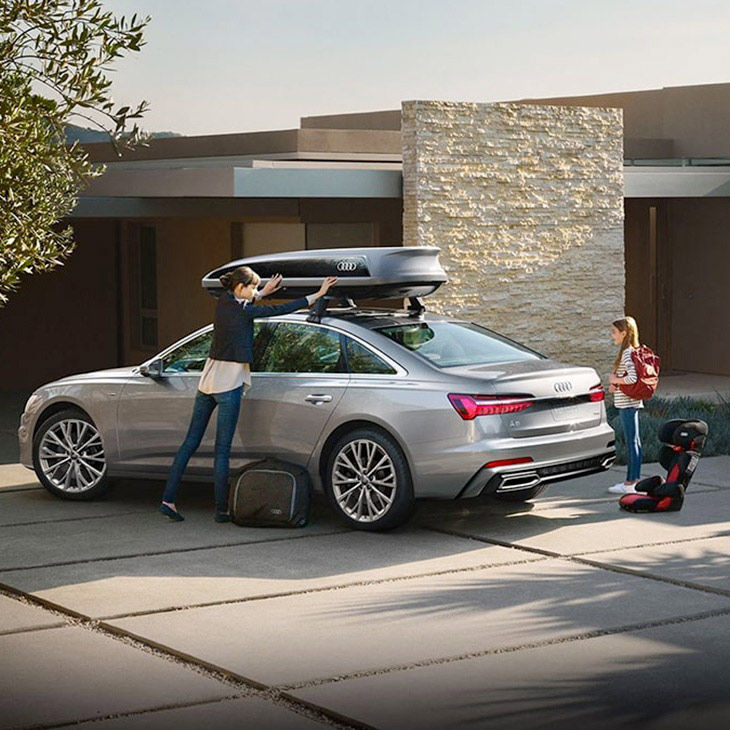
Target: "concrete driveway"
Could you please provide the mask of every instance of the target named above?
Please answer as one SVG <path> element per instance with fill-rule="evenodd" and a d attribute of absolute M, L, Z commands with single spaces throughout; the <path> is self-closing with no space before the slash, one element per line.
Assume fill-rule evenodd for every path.
<path fill-rule="evenodd" d="M 580 728 L 635 726 L 658 729 L 727 726 L 730 708 L 730 456 L 702 459 L 681 513 L 635 517 L 620 512 L 605 487 L 621 478 L 621 471 L 556 485 L 533 504 L 513 505 L 483 500 L 455 503 L 422 503 L 411 525 L 386 535 L 346 531 L 318 500 L 311 525 L 301 530 L 245 529 L 213 522 L 211 489 L 207 485 L 186 484 L 179 503 L 188 520 L 176 525 L 155 512 L 161 483 L 120 481 L 105 499 L 89 503 L 63 502 L 44 492 L 32 473 L 14 463 L 0 466 L 0 728 L 219 728 L 533 728 L 573 722 Z"/>

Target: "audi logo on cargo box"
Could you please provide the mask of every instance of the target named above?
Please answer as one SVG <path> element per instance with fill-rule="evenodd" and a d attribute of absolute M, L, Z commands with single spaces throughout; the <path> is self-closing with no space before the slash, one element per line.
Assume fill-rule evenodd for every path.
<path fill-rule="evenodd" d="M 341 272 L 350 272 L 355 271 L 358 265 L 358 262 L 353 260 L 340 260 L 336 265 L 336 269 Z"/>
<path fill-rule="evenodd" d="M 554 388 L 556 392 L 561 393 L 566 393 L 572 390 L 573 386 L 572 382 L 568 381 L 562 381 L 554 383 Z"/>

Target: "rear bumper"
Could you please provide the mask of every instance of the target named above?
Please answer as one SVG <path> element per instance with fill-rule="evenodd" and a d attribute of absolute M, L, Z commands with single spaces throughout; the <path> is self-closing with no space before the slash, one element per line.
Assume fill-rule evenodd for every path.
<path fill-rule="evenodd" d="M 472 477 L 458 496 L 460 498 L 466 498 L 489 494 L 501 494 L 531 489 L 557 481 L 563 481 L 605 471 L 613 465 L 616 457 L 615 449 L 611 448 L 598 453 L 571 459 L 552 460 L 495 469 L 482 468 Z"/>

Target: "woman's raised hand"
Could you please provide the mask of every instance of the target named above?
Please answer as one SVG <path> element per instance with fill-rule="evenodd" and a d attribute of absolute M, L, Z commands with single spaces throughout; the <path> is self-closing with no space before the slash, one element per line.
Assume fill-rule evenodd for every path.
<path fill-rule="evenodd" d="M 281 274 L 276 274 L 269 279 L 269 281 L 261 288 L 261 296 L 267 296 L 281 288 L 283 278 Z"/>
<path fill-rule="evenodd" d="M 322 284 L 317 294 L 318 298 L 326 295 L 329 290 L 339 279 L 335 276 L 329 276 L 324 279 Z"/>

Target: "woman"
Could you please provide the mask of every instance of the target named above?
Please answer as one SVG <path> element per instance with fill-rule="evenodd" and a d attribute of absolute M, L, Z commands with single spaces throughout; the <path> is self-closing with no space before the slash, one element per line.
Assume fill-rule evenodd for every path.
<path fill-rule="evenodd" d="M 637 383 L 637 374 L 632 355 L 634 349 L 639 347 L 639 338 L 638 327 L 633 317 L 627 317 L 613 321 L 611 332 L 614 343 L 621 346 L 614 365 L 614 371 L 609 377 L 609 391 L 614 393 L 614 405 L 618 409 L 627 447 L 628 462 L 626 480 L 609 488 L 608 492 L 620 494 L 635 493 L 635 484 L 639 481 L 642 458 L 642 450 L 639 432 L 639 409 L 643 408 L 643 402 L 629 397 L 622 392 L 619 385 Z"/>
<path fill-rule="evenodd" d="M 249 306 L 253 300 L 270 294 L 281 288 L 282 276 L 277 274 L 257 293 L 260 278 L 250 267 L 242 266 L 220 278 L 225 290 L 221 295 L 216 308 L 212 345 L 200 379 L 188 432 L 173 462 L 159 509 L 161 513 L 176 521 L 184 519 L 175 506 L 175 499 L 187 463 L 200 444 L 213 410 L 218 406 L 214 461 L 215 521 L 230 522 L 227 503 L 230 449 L 238 418 L 242 396 L 251 385 L 250 364 L 253 360 L 253 319 L 286 314 L 305 307 L 326 294 L 337 281 L 336 277 L 325 278 L 318 292 L 281 305 L 271 306 Z"/>

